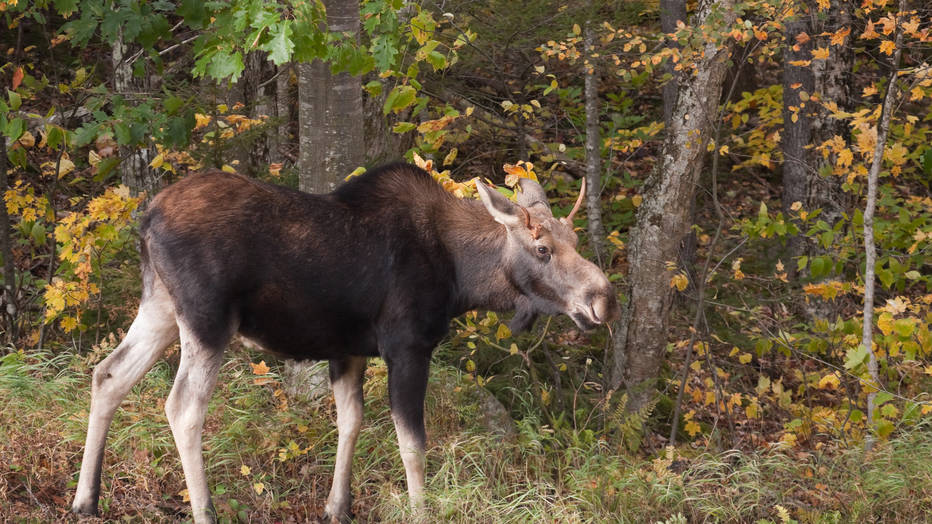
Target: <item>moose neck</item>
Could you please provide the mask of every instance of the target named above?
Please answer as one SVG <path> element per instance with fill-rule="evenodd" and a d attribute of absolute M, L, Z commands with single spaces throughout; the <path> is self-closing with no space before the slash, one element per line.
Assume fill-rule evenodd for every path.
<path fill-rule="evenodd" d="M 513 310 L 520 294 L 509 278 L 506 228 L 491 217 L 480 202 L 471 200 L 458 200 L 441 215 L 445 218 L 438 224 L 442 241 L 451 255 L 455 266 L 455 276 L 458 296 L 457 305 L 463 312 L 472 309 L 488 309 L 498 311 Z"/>

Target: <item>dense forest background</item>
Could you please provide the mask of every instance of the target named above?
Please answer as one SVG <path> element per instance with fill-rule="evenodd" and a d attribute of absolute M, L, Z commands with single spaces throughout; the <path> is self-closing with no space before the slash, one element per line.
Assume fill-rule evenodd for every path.
<path fill-rule="evenodd" d="M 541 319 L 530 333 L 512 334 L 496 313 L 473 312 L 453 321 L 450 337 L 435 352 L 428 403 L 428 508 L 441 522 L 918 521 L 932 512 L 932 332 L 932 7 L 922 0 L 481 1 L 281 1 L 0 0 L 0 192 L 0 254 L 3 287 L 0 314 L 0 519 L 65 519 L 80 463 L 93 365 L 117 345 L 138 304 L 137 221 L 155 192 L 185 175 L 211 166 L 316 193 L 327 191 L 367 166 L 402 158 L 422 166 L 457 197 L 474 198 L 473 177 L 487 178 L 507 193 L 520 177 L 535 177 L 547 187 L 557 216 L 567 214 L 585 178 L 590 192 L 576 222 L 582 251 L 616 282 L 624 314 L 611 328 L 583 334 L 566 318 Z M 204 452 L 220 518 L 227 521 L 312 521 L 320 516 L 335 454 L 334 409 L 319 365 L 297 366 L 233 345 L 208 417 Z M 104 520 L 174 521 L 188 518 L 183 479 L 163 410 L 178 355 L 173 348 L 128 398 L 112 427 L 101 505 Z M 366 422 L 356 456 L 354 512 L 361 522 L 407 519 L 403 471 L 387 412 L 385 365 L 376 359 L 367 370 Z"/>

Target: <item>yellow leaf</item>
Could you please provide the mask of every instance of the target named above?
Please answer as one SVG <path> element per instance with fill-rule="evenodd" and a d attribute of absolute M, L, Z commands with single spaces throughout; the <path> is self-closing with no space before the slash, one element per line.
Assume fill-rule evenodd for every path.
<path fill-rule="evenodd" d="M 504 324 L 499 324 L 495 337 L 497 342 L 503 339 L 511 337 L 511 332 L 509 328 Z"/>
<path fill-rule="evenodd" d="M 893 55 L 895 48 L 895 42 L 888 40 L 886 40 L 881 43 L 880 47 L 880 51 L 888 55 Z"/>
<path fill-rule="evenodd" d="M 747 364 L 751 362 L 753 357 L 750 353 L 744 353 L 739 356 L 739 362 L 743 364 Z"/>
<path fill-rule="evenodd" d="M 820 48 L 822 47 L 811 50 L 812 58 L 818 60 L 825 60 L 829 58 L 830 53 L 828 48 Z"/>
<path fill-rule="evenodd" d="M 728 145 L 724 145 L 720 147 L 719 151 L 721 155 L 725 155 L 729 153 L 729 147 Z"/>
<path fill-rule="evenodd" d="M 840 381 L 836 374 L 832 373 L 826 375 L 821 378 L 818 384 L 818 389 L 837 389 L 840 384 Z"/>
<path fill-rule="evenodd" d="M 207 126 L 211 121 L 211 117 L 208 115 L 197 113 L 195 115 L 196 124 L 193 130 L 198 130 L 203 128 Z"/>
<path fill-rule="evenodd" d="M 894 322 L 893 316 L 885 312 L 878 317 L 877 324 L 878 327 L 884 335 L 888 335 L 893 332 Z"/>
<path fill-rule="evenodd" d="M 456 158 L 458 153 L 458 149 L 454 147 L 450 151 L 445 157 L 443 161 L 443 166 L 447 166 L 453 163 Z"/>
<path fill-rule="evenodd" d="M 859 36 L 859 39 L 874 39 L 880 37 L 880 34 L 875 31 L 875 25 L 873 20 L 868 20 L 867 24 L 866 24 L 864 32 Z"/>
<path fill-rule="evenodd" d="M 738 347 L 734 346 L 731 350 L 728 356 L 731 357 L 732 357 L 739 353 L 740 351 Z"/>
<path fill-rule="evenodd" d="M 21 145 L 25 148 L 28 149 L 35 145 L 35 138 L 33 134 L 28 131 L 24 131 L 23 133 L 17 141 Z"/>
<path fill-rule="evenodd" d="M 257 495 L 261 495 L 263 492 L 265 488 L 263 483 L 261 482 L 257 482 L 253 484 L 253 488 Z"/>
<path fill-rule="evenodd" d="M 878 93 L 878 88 L 877 90 L 876 84 L 872 83 L 870 85 L 864 88 L 863 87 L 862 96 L 864 97 L 868 97 L 874 95 Z"/>
<path fill-rule="evenodd" d="M 509 349 L 509 354 L 514 355 L 518 354 L 519 350 L 518 346 L 514 343 L 512 343 Z"/>
<path fill-rule="evenodd" d="M 634 195 L 631 200 L 634 207 L 636 207 L 636 208 L 640 206 L 643 200 L 642 196 L 638 194 L 639 195 Z"/>
<path fill-rule="evenodd" d="M 228 164 L 224 164 L 221 168 L 222 171 L 229 173 L 236 173 L 236 172 L 235 168 L 234 168 Z"/>
<path fill-rule="evenodd" d="M 681 271 L 674 275 L 671 279 L 670 283 L 670 287 L 674 287 L 681 292 L 685 290 L 688 286 L 688 277 Z"/>
<path fill-rule="evenodd" d="M 270 369 L 267 365 L 263 359 L 259 364 L 251 363 L 250 364 L 253 374 L 258 375 L 264 375 L 269 373 Z"/>
<path fill-rule="evenodd" d="M 250 466 L 242 465 L 240 471 L 241 475 L 246 476 L 250 475 L 251 471 L 251 470 Z"/>
<path fill-rule="evenodd" d="M 698 423 L 693 420 L 689 420 L 684 427 L 685 431 L 692 437 L 694 437 L 701 432 L 701 427 Z"/>
<path fill-rule="evenodd" d="M 280 163 L 272 163 L 271 165 L 270 163 L 268 170 L 269 170 L 269 174 L 276 177 L 280 176 L 281 170 L 284 164 Z"/>
<path fill-rule="evenodd" d="M 545 389 L 541 389 L 540 396 L 541 394 L 541 400 L 544 405 L 547 406 L 550 404 L 550 395 L 549 391 Z"/>
<path fill-rule="evenodd" d="M 60 324 L 62 328 L 63 328 L 65 332 L 70 332 L 74 330 L 77 326 L 78 322 L 76 318 L 72 316 L 66 316 L 61 319 Z"/>
<path fill-rule="evenodd" d="M 150 162 L 149 167 L 154 169 L 158 169 L 164 163 L 165 157 L 164 153 L 160 153 Z"/>
<path fill-rule="evenodd" d="M 184 489 L 179 492 L 178 491 L 178 495 L 182 497 L 182 501 L 185 502 L 190 502 L 190 499 L 189 494 L 187 489 Z"/>

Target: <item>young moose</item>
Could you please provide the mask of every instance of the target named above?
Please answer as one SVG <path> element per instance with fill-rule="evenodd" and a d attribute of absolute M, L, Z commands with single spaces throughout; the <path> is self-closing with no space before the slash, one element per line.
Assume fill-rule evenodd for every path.
<path fill-rule="evenodd" d="M 87 441 L 72 511 L 96 514 L 106 435 L 115 411 L 128 392 L 156 362 L 169 344 L 181 339 L 180 366 L 165 408 L 180 457 L 196 524 L 215 521 L 202 454 L 202 426 L 226 345 L 237 333 L 269 351 L 292 359 L 329 359 L 339 435 L 333 483 L 325 508 L 327 519 L 338 521 L 349 517 L 351 498 L 351 462 L 363 412 L 362 386 L 367 357 L 381 356 L 387 364 L 390 403 L 412 506 L 421 505 L 424 486 L 424 403 L 430 355 L 453 317 L 474 308 L 516 312 L 510 326 L 514 332 L 529 328 L 539 314 L 567 313 L 581 329 L 590 329 L 618 316 L 614 290 L 600 270 L 577 253 L 572 219 L 584 195 L 567 218 L 554 219 L 540 184 L 522 179 L 517 206 L 493 189 L 477 184 L 481 202 L 457 199 L 442 189 L 427 173 L 411 165 L 395 164 L 371 170 L 327 195 L 312 195 L 217 171 L 193 175 L 165 189 L 152 202 L 141 224 L 142 298 L 137 315 L 121 345 L 94 369 Z"/>

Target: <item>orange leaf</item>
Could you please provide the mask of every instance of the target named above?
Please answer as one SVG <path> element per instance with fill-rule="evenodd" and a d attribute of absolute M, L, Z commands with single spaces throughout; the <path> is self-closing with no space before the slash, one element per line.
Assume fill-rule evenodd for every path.
<path fill-rule="evenodd" d="M 880 50 L 884 53 L 892 56 L 895 49 L 895 42 L 888 40 L 885 41 L 880 44 Z"/>
<path fill-rule="evenodd" d="M 264 375 L 269 373 L 270 369 L 267 365 L 264 360 L 257 364 L 249 363 L 252 368 L 253 374 L 258 375 Z"/>
<path fill-rule="evenodd" d="M 832 35 L 830 41 L 832 45 L 844 45 L 847 36 L 851 33 L 851 29 L 848 27 L 839 30 Z"/>
<path fill-rule="evenodd" d="M 16 90 L 21 83 L 24 77 L 24 73 L 22 67 L 18 67 L 13 73 L 12 84 L 12 90 Z"/>
<path fill-rule="evenodd" d="M 824 60 L 828 59 L 830 54 L 828 49 L 819 47 L 811 51 L 813 59 Z"/>
<path fill-rule="evenodd" d="M 867 24 L 863 33 L 858 37 L 861 39 L 874 39 L 880 36 L 875 30 L 875 26 L 873 21 L 869 20 Z"/>

